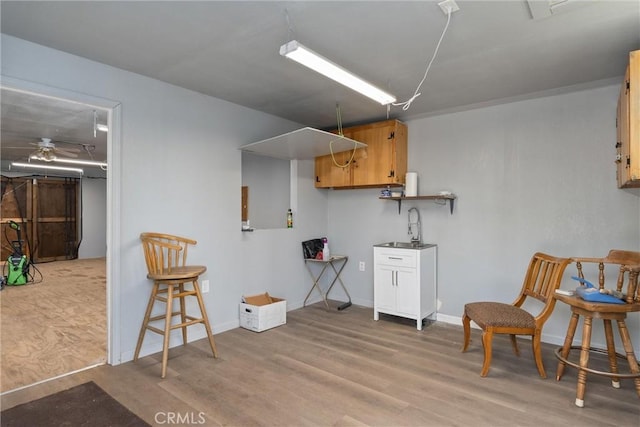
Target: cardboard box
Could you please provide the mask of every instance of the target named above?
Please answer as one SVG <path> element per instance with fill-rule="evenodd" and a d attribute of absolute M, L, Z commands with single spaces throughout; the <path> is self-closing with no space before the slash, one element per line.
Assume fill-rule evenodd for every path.
<path fill-rule="evenodd" d="M 243 296 L 243 302 L 247 304 L 258 306 L 261 306 L 273 303 L 273 298 L 267 293 L 263 293 L 265 294 L 261 294 L 252 296 Z"/>
<path fill-rule="evenodd" d="M 272 297 L 267 293 L 260 295 L 243 297 L 245 302 L 239 304 L 240 327 L 257 332 L 261 332 L 286 323 L 286 300 L 280 298 Z"/>

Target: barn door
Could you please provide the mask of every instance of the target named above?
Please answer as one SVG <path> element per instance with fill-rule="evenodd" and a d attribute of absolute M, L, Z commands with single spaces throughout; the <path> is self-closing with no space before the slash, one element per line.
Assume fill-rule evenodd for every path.
<path fill-rule="evenodd" d="M 10 178 L 2 177 L 2 260 L 6 259 L 12 251 L 10 241 L 17 239 L 17 232 L 9 227 L 9 221 L 13 220 L 21 226 L 21 236 L 23 251 L 35 262 L 42 262 L 77 258 L 81 237 L 81 183 L 79 178 L 52 178 L 48 177 L 28 178 Z"/>

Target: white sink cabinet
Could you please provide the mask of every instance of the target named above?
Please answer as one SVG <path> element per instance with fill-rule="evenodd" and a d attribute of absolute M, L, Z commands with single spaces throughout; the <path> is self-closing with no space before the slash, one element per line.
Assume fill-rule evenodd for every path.
<path fill-rule="evenodd" d="M 374 246 L 374 320 L 379 320 L 379 313 L 394 315 L 416 320 L 417 329 L 422 330 L 423 319 L 436 314 L 437 264 L 437 245 L 425 245 L 418 249 L 409 249 Z"/>

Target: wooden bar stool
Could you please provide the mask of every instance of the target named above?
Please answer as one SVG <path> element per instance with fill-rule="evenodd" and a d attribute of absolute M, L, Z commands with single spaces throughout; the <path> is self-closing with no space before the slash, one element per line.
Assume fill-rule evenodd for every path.
<path fill-rule="evenodd" d="M 217 359 L 217 351 L 198 283 L 198 277 L 206 271 L 206 266 L 192 265 L 186 265 L 188 246 L 197 244 L 196 240 L 160 233 L 143 233 L 139 236 L 142 242 L 148 271 L 147 278 L 153 281 L 153 286 L 141 328 L 134 356 L 134 362 L 138 360 L 144 337 L 147 330 L 163 335 L 164 339 L 163 344 L 162 367 L 161 377 L 165 379 L 167 367 L 170 334 L 173 329 L 182 329 L 183 344 L 187 345 L 187 327 L 200 323 L 204 324 L 213 356 Z M 201 313 L 200 317 L 187 315 L 185 297 L 194 296 L 197 300 Z M 156 301 L 166 304 L 165 313 L 151 317 L 151 313 Z M 154 327 L 149 323 L 160 320 L 164 320 L 164 329 Z M 175 299 L 179 300 L 180 311 L 174 311 L 173 307 Z M 180 323 L 172 325 L 173 316 L 180 316 Z M 190 290 L 184 286 L 189 283 L 193 284 Z"/>
<path fill-rule="evenodd" d="M 625 321 L 627 313 L 640 311 L 640 290 L 638 286 L 638 276 L 640 272 L 640 253 L 627 251 L 612 250 L 606 258 L 574 258 L 578 271 L 578 276 L 584 280 L 582 263 L 597 263 L 599 270 L 599 289 L 605 289 L 605 264 L 615 264 L 618 268 L 618 275 L 615 291 L 620 292 L 626 291 L 626 296 L 623 304 L 587 301 L 577 296 L 572 296 L 556 294 L 555 298 L 570 306 L 572 313 L 563 347 L 556 350 L 555 354 L 559 361 L 557 369 L 556 380 L 560 380 L 567 364 L 578 369 L 578 380 L 575 404 L 579 407 L 583 407 L 585 394 L 587 373 L 606 376 L 612 378 L 612 386 L 620 389 L 620 379 L 633 379 L 638 396 L 640 396 L 640 369 Z M 594 319 L 603 319 L 607 350 L 591 347 L 591 338 L 592 324 Z M 588 367 L 589 356 L 590 352 L 600 352 L 608 355 L 609 365 L 609 372 L 595 370 Z M 616 321 L 621 340 L 625 351 L 624 355 L 616 352 L 613 332 L 612 321 Z M 572 346 L 580 315 L 584 320 L 581 345 L 577 346 Z M 627 359 L 630 370 L 629 374 L 618 373 L 617 358 Z M 579 363 L 575 363 L 568 360 L 571 349 L 580 349 L 580 356 Z M 626 289 L 624 288 L 625 276 L 627 281 Z M 630 263 L 638 265 L 627 265 Z"/>

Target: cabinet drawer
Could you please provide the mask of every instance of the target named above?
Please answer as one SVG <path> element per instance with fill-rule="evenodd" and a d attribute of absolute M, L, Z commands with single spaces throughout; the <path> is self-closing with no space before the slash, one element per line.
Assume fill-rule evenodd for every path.
<path fill-rule="evenodd" d="M 375 264 L 402 267 L 416 268 L 417 264 L 417 251 L 411 250 L 385 249 L 375 250 Z"/>

